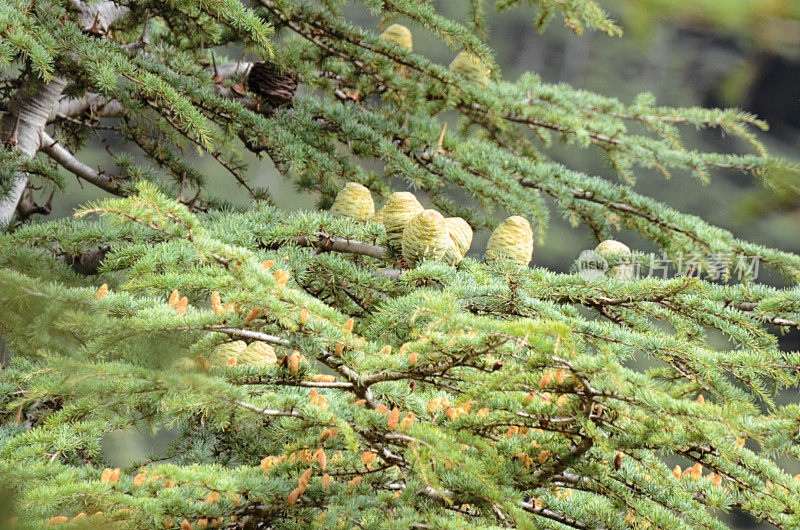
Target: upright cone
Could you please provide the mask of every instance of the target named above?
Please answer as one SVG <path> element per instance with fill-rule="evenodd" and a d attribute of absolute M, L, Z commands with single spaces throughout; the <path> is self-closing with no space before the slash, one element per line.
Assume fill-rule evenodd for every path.
<path fill-rule="evenodd" d="M 633 277 L 633 272 L 632 251 L 627 245 L 615 240 L 604 240 L 594 249 L 606 259 L 610 266 L 609 275 L 621 279 L 629 279 Z"/>
<path fill-rule="evenodd" d="M 412 33 L 406 26 L 399 24 L 392 24 L 382 33 L 380 38 L 383 40 L 390 41 L 410 51 L 413 49 L 413 44 Z"/>
<path fill-rule="evenodd" d="M 533 232 L 528 220 L 520 216 L 512 216 L 501 223 L 491 235 L 487 245 L 486 256 L 486 261 L 501 260 L 509 261 L 522 267 L 527 267 L 531 260 L 533 248 Z"/>
<path fill-rule="evenodd" d="M 452 244 L 444 217 L 438 212 L 434 210 L 425 210 L 413 218 L 406 226 L 402 236 L 402 248 L 403 256 L 409 265 L 413 266 L 423 259 L 431 259 L 438 260 L 442 258 Z"/>
<path fill-rule="evenodd" d="M 481 59 L 477 56 L 470 52 L 461 51 L 449 65 L 450 72 L 463 76 L 469 82 L 483 87 L 487 87 L 489 82 L 491 70 L 485 67 Z"/>
<path fill-rule="evenodd" d="M 333 205 L 329 212 L 334 215 L 352 218 L 361 221 L 366 221 L 375 213 L 373 200 L 369 189 L 359 183 L 353 182 L 348 182 L 344 188 L 338 193 Z"/>
<path fill-rule="evenodd" d="M 473 236 L 473 232 L 470 226 L 463 218 L 457 217 L 445 218 L 445 220 L 449 233 L 449 234 L 455 245 L 456 249 L 460 252 L 463 257 L 470 248 Z"/>
<path fill-rule="evenodd" d="M 254 341 L 246 347 L 246 348 L 239 356 L 237 360 L 237 364 L 244 365 L 271 365 L 277 363 L 277 357 L 274 348 L 265 342 L 261 341 Z"/>
<path fill-rule="evenodd" d="M 391 195 L 383 209 L 383 223 L 387 233 L 387 241 L 388 245 L 395 249 L 400 249 L 402 236 L 404 229 L 411 219 L 423 211 L 423 207 L 412 193 L 406 192 L 396 192 Z"/>

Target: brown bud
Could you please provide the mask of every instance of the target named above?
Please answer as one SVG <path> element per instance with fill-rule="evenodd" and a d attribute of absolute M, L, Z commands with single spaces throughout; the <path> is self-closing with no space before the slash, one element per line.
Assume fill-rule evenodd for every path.
<path fill-rule="evenodd" d="M 399 422 L 399 416 L 400 410 L 396 407 L 392 409 L 392 410 L 388 417 L 387 424 L 388 428 L 390 431 L 394 430 L 397 426 Z"/>
<path fill-rule="evenodd" d="M 254 320 L 259 317 L 261 313 L 261 309 L 260 307 L 256 307 L 252 309 L 251 309 L 246 316 L 244 323 L 245 326 L 248 326 Z"/>
<path fill-rule="evenodd" d="M 211 296 L 211 303 L 213 311 L 216 315 L 220 315 L 224 310 L 221 301 L 220 296 L 218 291 L 214 291 Z"/>

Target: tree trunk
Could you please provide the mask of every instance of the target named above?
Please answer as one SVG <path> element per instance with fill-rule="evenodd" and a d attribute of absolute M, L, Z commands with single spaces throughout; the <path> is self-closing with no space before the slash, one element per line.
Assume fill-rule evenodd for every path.
<path fill-rule="evenodd" d="M 55 78 L 48 82 L 44 82 L 36 78 L 29 78 L 19 89 L 9 106 L 10 111 L 0 123 L 0 132 L 2 140 L 13 145 L 26 156 L 33 158 L 39 149 L 41 142 L 40 136 L 45 127 L 48 118 L 66 84 L 65 79 Z M 13 218 L 16 208 L 28 182 L 27 174 L 21 172 L 14 176 L 9 193 L 0 198 L 0 229 L 4 229 Z"/>

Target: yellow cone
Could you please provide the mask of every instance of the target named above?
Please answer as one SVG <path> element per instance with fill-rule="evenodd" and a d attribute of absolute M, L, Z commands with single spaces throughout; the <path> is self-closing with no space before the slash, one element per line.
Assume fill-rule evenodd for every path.
<path fill-rule="evenodd" d="M 423 211 L 423 207 L 412 193 L 406 192 L 396 192 L 391 195 L 383 209 L 383 223 L 387 233 L 387 242 L 392 248 L 401 249 L 401 240 L 404 228 L 412 218 Z"/>
<path fill-rule="evenodd" d="M 456 248 L 463 257 L 470 248 L 473 236 L 473 232 L 470 226 L 463 218 L 457 217 L 452 217 L 450 218 L 446 218 L 445 220 L 450 236 L 454 243 Z"/>
<path fill-rule="evenodd" d="M 380 38 L 383 40 L 390 41 L 412 52 L 413 46 L 412 33 L 406 26 L 399 24 L 392 24 L 382 33 Z"/>
<path fill-rule="evenodd" d="M 210 365 L 218 367 L 231 366 L 237 364 L 239 357 L 247 347 L 247 345 L 244 341 L 238 340 L 231 342 L 221 344 L 215 348 L 209 356 Z"/>
<path fill-rule="evenodd" d="M 598 244 L 595 251 L 602 255 L 605 259 L 614 262 L 609 272 L 611 276 L 622 279 L 629 279 L 633 277 L 633 271 L 632 254 L 631 250 L 627 245 L 615 240 L 606 240 Z"/>
<path fill-rule="evenodd" d="M 378 210 L 375 214 L 370 217 L 369 221 L 382 225 L 384 221 L 384 217 L 385 215 L 383 207 L 382 209 Z"/>
<path fill-rule="evenodd" d="M 278 363 L 274 348 L 268 344 L 262 341 L 254 341 L 240 354 L 237 360 L 237 364 L 244 365 L 244 364 L 255 365 L 270 365 Z"/>
<path fill-rule="evenodd" d="M 491 70 L 485 67 L 482 61 L 478 56 L 466 51 L 461 51 L 449 65 L 449 71 L 462 76 L 470 82 L 484 87 L 488 86 Z"/>
<path fill-rule="evenodd" d="M 334 215 L 352 218 L 361 221 L 367 221 L 374 213 L 374 202 L 369 189 L 362 185 L 354 182 L 348 182 L 344 188 L 338 193 L 333 205 L 329 212 Z"/>
<path fill-rule="evenodd" d="M 533 233 L 529 221 L 522 216 L 512 216 L 505 220 L 494 230 L 487 244 L 486 257 L 486 262 L 498 259 L 512 262 L 520 266 L 527 267 L 531 260 L 533 248 Z"/>
<path fill-rule="evenodd" d="M 402 248 L 403 256 L 409 265 L 413 266 L 423 259 L 432 259 L 437 260 L 441 259 L 452 244 L 444 217 L 438 212 L 434 210 L 425 210 L 413 218 L 406 226 L 402 238 Z"/>

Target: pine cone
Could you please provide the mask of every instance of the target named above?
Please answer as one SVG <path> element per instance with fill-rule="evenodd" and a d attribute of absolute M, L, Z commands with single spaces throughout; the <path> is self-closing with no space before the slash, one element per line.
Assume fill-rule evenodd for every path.
<path fill-rule="evenodd" d="M 274 348 L 268 344 L 262 341 L 254 341 L 240 354 L 237 360 L 237 364 L 242 365 L 270 365 L 278 363 Z"/>
<path fill-rule="evenodd" d="M 361 221 L 367 221 L 374 213 L 374 202 L 372 198 L 370 190 L 361 184 L 354 182 L 348 182 L 344 188 L 338 193 L 333 205 L 330 210 L 330 213 L 337 216 L 348 217 Z"/>
<path fill-rule="evenodd" d="M 509 261 L 523 267 L 527 267 L 532 257 L 533 245 L 533 233 L 529 221 L 521 216 L 512 216 L 501 223 L 490 236 L 487 246 L 486 255 L 486 261 L 491 261 L 497 259 Z"/>
<path fill-rule="evenodd" d="M 412 218 L 423 211 L 423 207 L 412 193 L 406 192 L 397 192 L 392 194 L 383 209 L 384 214 L 383 223 L 387 233 L 387 242 L 389 246 L 395 249 L 400 249 L 402 236 L 404 228 Z"/>
<path fill-rule="evenodd" d="M 622 279 L 629 279 L 633 277 L 632 251 L 627 245 L 615 240 L 606 240 L 598 244 L 595 251 L 602 255 L 609 263 L 611 276 Z"/>
<path fill-rule="evenodd" d="M 398 45 L 407 49 L 408 51 L 412 51 L 413 47 L 412 33 L 406 26 L 399 24 L 392 24 L 381 34 L 380 38 L 383 40 L 390 41 Z"/>
<path fill-rule="evenodd" d="M 262 100 L 267 102 L 276 107 L 287 106 L 292 106 L 294 95 L 297 88 L 297 82 L 295 78 L 280 71 L 275 65 L 265 62 L 259 62 L 253 64 L 247 76 L 247 86 L 249 90 L 255 94 Z"/>
<path fill-rule="evenodd" d="M 445 221 L 451 238 L 455 245 L 455 247 L 463 257 L 470 248 L 473 236 L 473 232 L 470 226 L 463 218 L 457 217 L 445 218 Z"/>
<path fill-rule="evenodd" d="M 453 74 L 457 74 L 462 76 L 470 82 L 484 87 L 488 86 L 491 70 L 485 67 L 481 59 L 475 55 L 466 51 L 461 51 L 449 65 L 449 69 Z"/>
<path fill-rule="evenodd" d="M 409 265 L 413 266 L 423 259 L 441 260 L 452 243 L 444 218 L 438 211 L 428 209 L 418 214 L 409 221 L 402 234 L 402 248 L 403 256 Z"/>
<path fill-rule="evenodd" d="M 209 356 L 209 363 L 213 366 L 217 367 L 234 366 L 238 361 L 239 357 L 247 347 L 247 345 L 244 341 L 238 340 L 232 342 L 224 343 L 217 346 Z"/>

